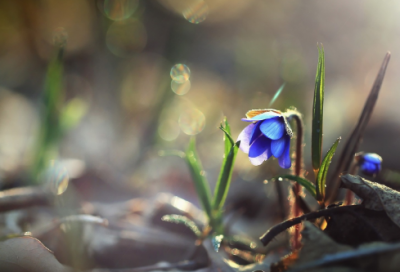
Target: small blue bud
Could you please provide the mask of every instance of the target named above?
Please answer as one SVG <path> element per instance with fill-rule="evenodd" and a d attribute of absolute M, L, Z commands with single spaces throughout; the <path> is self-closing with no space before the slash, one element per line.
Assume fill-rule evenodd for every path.
<path fill-rule="evenodd" d="M 371 176 L 379 173 L 381 169 L 382 159 L 378 154 L 374 153 L 366 153 L 360 152 L 362 153 L 357 153 L 355 156 L 356 161 L 358 161 L 358 163 L 362 172 L 363 173 L 367 175 L 371 175 Z"/>

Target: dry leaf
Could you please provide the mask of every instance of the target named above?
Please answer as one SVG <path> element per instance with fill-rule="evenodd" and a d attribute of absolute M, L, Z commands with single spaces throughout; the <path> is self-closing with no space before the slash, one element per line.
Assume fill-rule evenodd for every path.
<path fill-rule="evenodd" d="M 358 176 L 355 176 L 348 174 L 341 176 L 341 178 L 345 187 L 351 190 L 363 199 L 363 204 L 366 208 L 379 211 L 384 209 L 388 216 L 396 225 L 400 227 L 400 192 L 394 190 L 384 185 L 374 182 L 369 181 Z"/>
<path fill-rule="evenodd" d="M 12 238 L 0 243 L 0 271 L 15 272 L 72 272 L 71 269 L 59 263 L 51 251 L 47 248 L 37 239 L 30 237 L 20 237 L 16 238 Z"/>

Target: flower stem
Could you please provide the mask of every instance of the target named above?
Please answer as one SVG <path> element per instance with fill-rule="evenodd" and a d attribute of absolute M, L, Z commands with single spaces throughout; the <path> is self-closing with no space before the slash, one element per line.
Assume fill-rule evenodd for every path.
<path fill-rule="evenodd" d="M 296 148 L 295 167 L 294 171 L 296 176 L 300 176 L 301 171 L 302 167 L 302 156 L 303 128 L 303 124 L 301 116 L 299 112 L 295 111 L 290 111 L 288 117 L 289 120 L 293 118 L 295 121 L 297 130 L 296 139 Z M 300 194 L 303 188 L 298 183 L 294 183 L 294 193 L 295 201 L 293 207 L 292 214 L 294 218 L 301 216 L 301 211 L 300 204 L 298 200 Z M 300 225 L 296 225 L 294 234 L 292 242 L 292 249 L 294 250 L 299 249 L 301 245 L 300 240 L 301 237 L 300 232 Z"/>

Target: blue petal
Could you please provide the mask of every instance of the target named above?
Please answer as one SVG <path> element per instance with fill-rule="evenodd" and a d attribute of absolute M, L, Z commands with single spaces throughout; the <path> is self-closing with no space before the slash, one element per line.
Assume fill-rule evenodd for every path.
<path fill-rule="evenodd" d="M 251 163 L 256 166 L 260 165 L 265 161 L 269 159 L 272 155 L 271 150 L 269 144 L 270 144 L 270 140 L 267 138 L 262 136 L 258 138 L 252 146 L 258 142 L 259 142 L 258 146 L 260 147 L 260 146 L 264 145 L 264 147 L 267 147 L 263 153 L 256 157 L 249 157 Z"/>
<path fill-rule="evenodd" d="M 278 118 L 275 118 L 262 121 L 262 124 L 260 125 L 260 129 L 263 134 L 269 138 L 273 140 L 277 140 L 281 138 L 284 134 L 286 130 L 285 125 L 285 124 L 282 117 Z"/>
<path fill-rule="evenodd" d="M 271 119 L 269 118 L 281 117 L 282 115 L 278 113 L 271 111 L 269 111 L 253 117 L 251 118 L 242 118 L 241 120 L 243 121 L 250 122 L 264 120 Z"/>
<path fill-rule="evenodd" d="M 365 161 L 362 165 L 361 168 L 362 171 L 367 174 L 372 175 L 378 173 L 380 169 L 380 165 L 375 164 L 370 162 Z"/>
<path fill-rule="evenodd" d="M 287 142 L 287 138 L 291 139 L 287 136 L 285 137 L 283 137 L 278 140 L 273 140 L 271 143 L 271 150 L 273 155 L 277 158 L 281 156 L 285 150 L 285 149 Z"/>
<path fill-rule="evenodd" d="M 254 158 L 258 157 L 267 151 L 270 150 L 271 148 L 271 140 L 265 137 L 261 136 L 262 137 L 257 138 L 254 142 L 250 147 L 249 152 L 249 156 L 250 158 Z M 267 156 L 269 153 L 267 152 Z"/>
<path fill-rule="evenodd" d="M 285 148 L 284 152 L 283 153 L 278 159 L 279 164 L 281 167 L 286 169 L 291 167 L 290 149 L 290 137 L 287 136 L 285 141 L 286 141 Z"/>
<path fill-rule="evenodd" d="M 374 153 L 367 153 L 363 155 L 363 159 L 368 162 L 372 163 L 379 164 L 382 162 L 382 158 L 378 155 Z"/>
<path fill-rule="evenodd" d="M 250 145 L 262 134 L 260 128 L 260 126 L 262 122 L 257 122 L 255 128 L 253 130 L 250 140 Z"/>
<path fill-rule="evenodd" d="M 237 141 L 241 141 L 240 145 L 240 149 L 245 153 L 247 154 L 249 153 L 250 143 L 250 139 L 256 124 L 251 124 L 242 130 L 242 131 L 239 135 Z"/>

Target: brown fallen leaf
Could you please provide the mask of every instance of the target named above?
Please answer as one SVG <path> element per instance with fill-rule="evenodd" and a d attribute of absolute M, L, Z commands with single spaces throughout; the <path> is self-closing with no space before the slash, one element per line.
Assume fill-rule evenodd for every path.
<path fill-rule="evenodd" d="M 375 182 L 369 181 L 365 179 L 358 176 L 354 176 L 349 174 L 346 174 L 341 177 L 344 187 L 351 190 L 363 199 L 363 205 L 368 209 L 379 211 L 384 210 L 388 216 L 396 225 L 400 227 L 400 192 L 394 190 L 384 185 Z"/>
<path fill-rule="evenodd" d="M 47 248 L 38 240 L 31 237 L 20 237 L 16 238 L 12 238 L 0 243 L 0 271 L 15 272 L 72 272 L 73 270 L 59 263 L 51 251 Z"/>
<path fill-rule="evenodd" d="M 342 245 L 337 243 L 310 222 L 306 221 L 304 223 L 304 228 L 302 232 L 302 239 L 303 247 L 293 255 L 293 253 L 289 259 L 284 259 L 280 262 L 281 266 L 275 265 L 271 267 L 271 272 L 278 271 L 286 271 L 289 267 L 289 271 L 295 270 L 309 263 L 322 258 L 327 255 L 339 252 L 348 251 L 352 249 L 352 247 L 346 245 Z M 316 267 L 305 271 L 309 272 L 332 271 L 351 272 L 355 272 L 356 270 L 346 267 L 334 266 L 329 268 L 327 267 L 319 268 L 321 267 Z M 287 264 L 282 266 L 282 261 Z"/>

